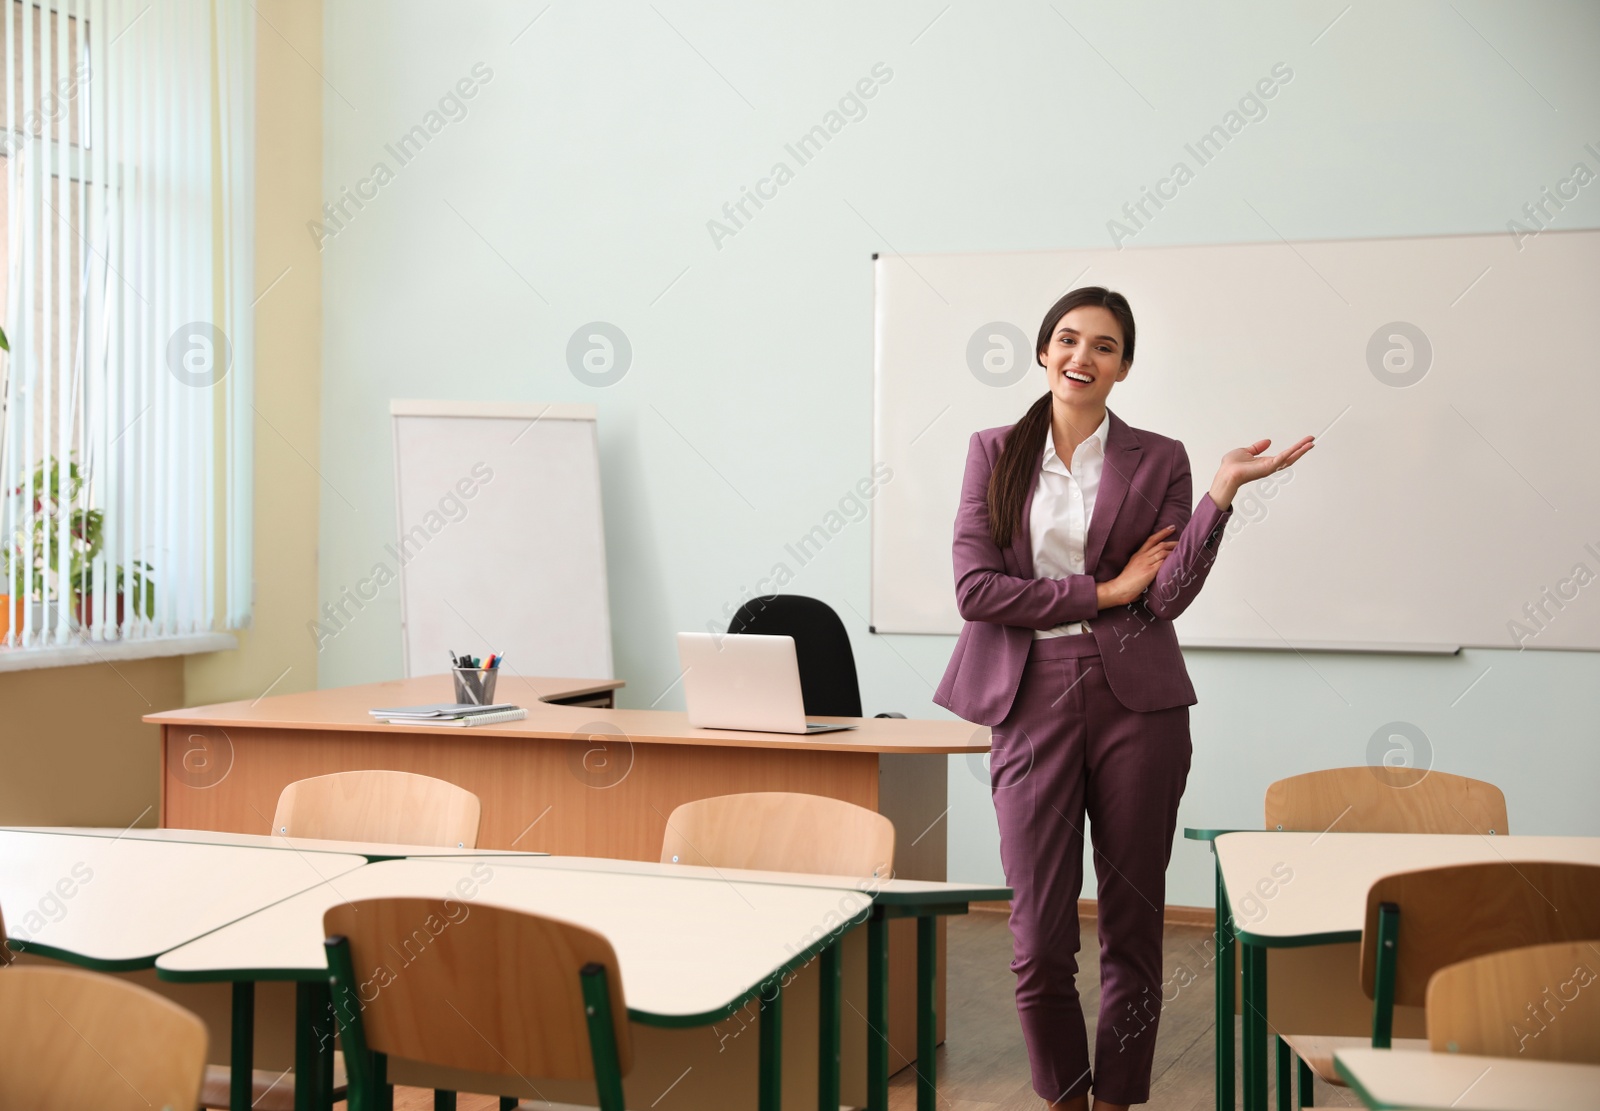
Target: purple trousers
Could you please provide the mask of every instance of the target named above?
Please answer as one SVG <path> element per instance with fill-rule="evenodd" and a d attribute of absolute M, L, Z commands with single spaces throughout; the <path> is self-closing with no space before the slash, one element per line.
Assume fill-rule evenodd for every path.
<path fill-rule="evenodd" d="M 1098 1100 L 1128 1104 L 1147 1102 L 1162 996 L 1164 879 L 1191 754 L 1187 706 L 1142 713 L 1124 708 L 1109 688 L 1092 633 L 1035 640 L 1012 709 L 992 733 L 991 786 L 1000 829 L 1000 851 L 1008 886 L 1014 890 L 1011 915 L 1017 1006 L 1029 1054 L 1034 1092 L 1056 1102 L 1093 1090 Z M 1076 981 L 1085 816 L 1097 873 L 1100 995 L 1093 1068 Z"/>

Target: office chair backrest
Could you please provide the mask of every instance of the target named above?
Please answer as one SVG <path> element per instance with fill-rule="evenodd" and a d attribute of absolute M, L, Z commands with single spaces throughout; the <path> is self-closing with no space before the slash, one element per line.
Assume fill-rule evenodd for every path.
<path fill-rule="evenodd" d="M 1428 1039 L 1433 1052 L 1594 1064 L 1600 1064 L 1600 941 L 1599 937 L 1494 952 L 1442 968 L 1428 981 L 1426 1010 Z"/>
<path fill-rule="evenodd" d="M 1584 940 L 1600 936 L 1600 865 L 1563 862 L 1496 861 L 1447 866 L 1380 877 L 1369 889 L 1362 940 L 1361 984 L 1369 998 L 1375 998 L 1379 907 L 1391 903 L 1399 908 L 1398 939 L 1395 948 L 1394 1003 L 1422 1007 L 1430 978 L 1443 967 L 1489 953 L 1558 941 Z"/>
<path fill-rule="evenodd" d="M 735 614 L 726 631 L 733 634 L 788 635 L 794 639 L 806 715 L 862 717 L 860 690 L 848 633 L 834 610 L 821 600 L 795 595 L 774 595 L 749 599 Z"/>
<path fill-rule="evenodd" d="M 1487 782 L 1438 771 L 1400 767 L 1363 766 L 1315 771 L 1271 783 L 1265 795 L 1265 828 L 1269 831 L 1474 834 L 1507 835 L 1508 823 L 1505 799 L 1500 789 Z"/>
<path fill-rule="evenodd" d="M 325 912 L 324 927 L 331 948 L 338 937 L 346 938 L 366 1049 L 446 1067 L 505 1076 L 576 1080 L 597 1080 L 581 972 L 594 965 L 604 969 L 618 1064 L 624 1075 L 633 1063 L 626 1008 L 616 954 L 604 936 L 566 922 L 493 906 L 423 898 L 378 898 L 339 905 Z M 362 1081 L 347 1037 L 346 1059 L 351 1065 L 352 1095 L 364 1102 L 369 1093 L 354 1090 Z M 340 1012 L 349 998 L 335 991 L 334 1008 L 343 1032 L 348 1034 L 350 1014 Z"/>
<path fill-rule="evenodd" d="M 887 879 L 893 875 L 895 832 L 892 821 L 879 813 L 845 801 L 822 796 L 783 792 L 754 792 L 713 797 L 682 804 L 668 817 L 661 860 L 666 863 Z"/>
<path fill-rule="evenodd" d="M 169 1108 L 187 1111 L 196 1107 L 207 1056 L 207 1030 L 200 1017 L 147 989 L 107 975 L 63 967 L 19 966 L 0 973 L 0 1108 L 96 1108 L 108 1111 L 150 1111 Z"/>
<path fill-rule="evenodd" d="M 481 809 L 479 799 L 472 792 L 443 780 L 412 773 L 386 770 L 358 770 L 308 778 L 287 785 L 280 796 L 270 832 L 279 836 L 476 849 Z"/>

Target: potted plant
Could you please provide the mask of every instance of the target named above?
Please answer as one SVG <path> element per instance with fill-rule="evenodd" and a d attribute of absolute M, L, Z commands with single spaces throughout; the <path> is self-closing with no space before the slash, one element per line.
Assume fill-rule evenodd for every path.
<path fill-rule="evenodd" d="M 69 459 L 64 477 L 58 460 L 52 456 L 38 463 L 30 481 L 12 490 L 12 494 L 31 493 L 33 504 L 32 540 L 25 550 L 21 528 L 6 551 L 11 561 L 21 565 L 25 592 L 48 615 L 52 592 L 59 596 L 59 573 L 62 551 L 61 519 L 66 516 L 67 586 L 73 593 L 73 613 L 80 627 L 89 625 L 94 613 L 94 590 L 105 582 L 93 574 L 93 566 L 103 550 L 103 511 L 84 505 L 84 481 L 77 463 Z M 127 594 L 146 618 L 154 617 L 155 601 L 151 564 L 136 560 L 128 567 L 113 564 L 105 577 L 114 579 L 116 600 L 112 620 L 119 629 L 125 620 Z"/>

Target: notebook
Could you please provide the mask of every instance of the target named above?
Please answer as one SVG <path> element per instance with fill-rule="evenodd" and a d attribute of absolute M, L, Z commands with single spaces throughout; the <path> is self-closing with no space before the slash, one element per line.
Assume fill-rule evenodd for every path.
<path fill-rule="evenodd" d="M 474 712 L 451 717 L 422 715 L 407 715 L 378 717 L 374 711 L 375 721 L 391 724 L 409 724 L 430 726 L 467 727 L 499 723 L 527 718 L 527 709 L 514 706 L 496 706 L 485 708 L 487 712 Z"/>
<path fill-rule="evenodd" d="M 395 718 L 412 719 L 457 717 L 468 714 L 499 712 L 518 708 L 513 704 L 492 704 L 484 705 L 469 703 L 435 703 L 408 707 L 384 708 L 369 710 L 369 714 L 376 718 Z"/>

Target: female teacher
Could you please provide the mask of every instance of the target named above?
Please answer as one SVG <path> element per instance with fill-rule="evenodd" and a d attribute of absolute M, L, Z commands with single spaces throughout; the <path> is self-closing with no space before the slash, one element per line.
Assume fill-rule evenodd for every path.
<path fill-rule="evenodd" d="M 1029 1055 L 1034 1090 L 1054 1108 L 1087 1109 L 1089 1089 L 1105 1111 L 1147 1101 L 1162 994 L 1162 942 L 1165 872 L 1191 757 L 1187 707 L 1197 702 L 1171 623 L 1196 596 L 1214 560 L 1234 497 L 1242 485 L 1291 465 L 1314 446 L 1309 436 L 1275 456 L 1263 457 L 1268 439 L 1226 453 L 1207 495 L 1191 513 L 1191 469 L 1181 442 L 1129 426 L 1106 408 L 1108 395 L 1134 363 L 1135 322 L 1126 298 L 1103 287 L 1083 287 L 1065 294 L 1045 315 L 1035 347 L 1050 388 L 1016 424 L 972 435 L 954 535 L 955 594 L 964 626 L 934 701 L 966 719 L 992 727 L 991 781 L 1006 880 L 1014 892 L 1011 915 L 1017 1005 Z M 1084 819 L 1087 815 L 1097 875 L 1101 989 L 1093 1068 L 1076 983 Z"/>

